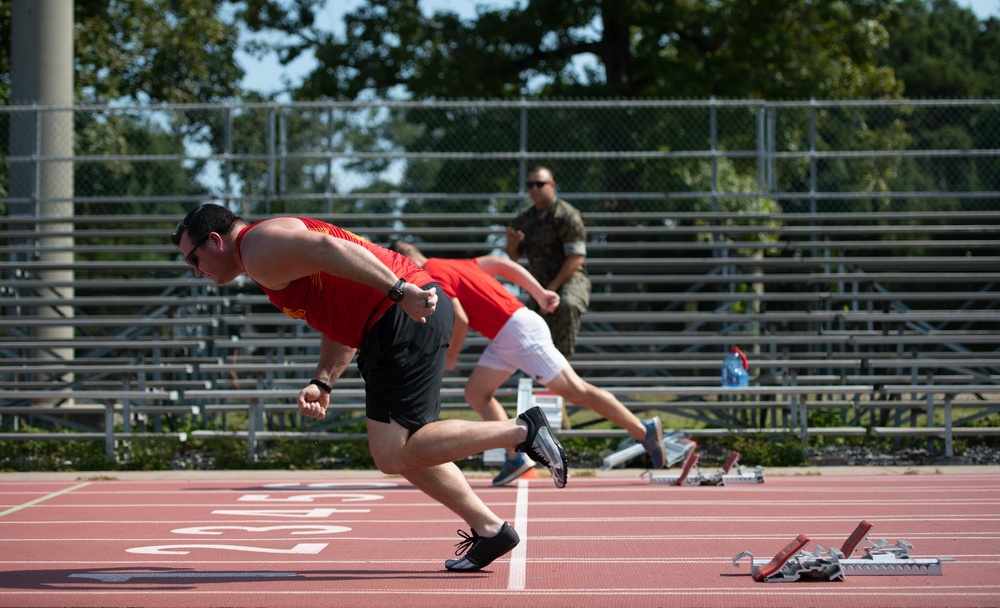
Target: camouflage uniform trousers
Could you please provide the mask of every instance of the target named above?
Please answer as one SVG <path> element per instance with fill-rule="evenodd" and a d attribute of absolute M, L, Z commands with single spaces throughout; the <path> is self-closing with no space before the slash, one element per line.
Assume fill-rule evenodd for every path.
<path fill-rule="evenodd" d="M 563 285 L 558 291 L 560 298 L 560 304 L 554 312 L 548 313 L 540 311 L 537 304 L 534 300 L 530 300 L 529 307 L 541 315 L 549 327 L 555 347 L 565 356 L 569 358 L 574 354 L 578 335 L 581 324 L 581 316 L 588 309 L 591 285 L 589 278 L 585 275 L 575 277 Z"/>

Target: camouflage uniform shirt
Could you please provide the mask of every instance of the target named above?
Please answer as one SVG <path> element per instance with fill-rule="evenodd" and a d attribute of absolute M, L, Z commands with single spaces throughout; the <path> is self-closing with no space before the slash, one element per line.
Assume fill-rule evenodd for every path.
<path fill-rule="evenodd" d="M 525 237 L 518 250 L 528 258 L 528 271 L 545 287 L 557 276 L 569 254 L 586 254 L 586 230 L 581 213 L 564 200 L 557 198 L 548 208 L 540 210 L 533 204 L 524 209 L 511 223 L 512 227 L 524 233 Z M 558 290 L 562 298 L 583 313 L 589 305 L 591 286 L 585 263 Z"/>

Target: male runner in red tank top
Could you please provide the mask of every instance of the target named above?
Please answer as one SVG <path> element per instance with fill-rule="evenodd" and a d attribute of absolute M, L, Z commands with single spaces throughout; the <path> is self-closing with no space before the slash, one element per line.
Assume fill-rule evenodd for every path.
<path fill-rule="evenodd" d="M 441 382 L 454 316 L 449 299 L 439 298 L 434 280 L 409 260 L 338 227 L 307 218 L 277 217 L 250 225 L 221 205 L 208 204 L 191 211 L 170 237 L 198 277 L 206 276 L 220 286 L 245 274 L 261 286 L 272 302 L 288 315 L 304 320 L 321 334 L 320 357 L 313 380 L 297 395 L 300 415 L 323 419 L 335 383 L 358 351 L 358 366 L 365 381 L 368 440 L 373 459 L 382 472 L 400 475 L 459 515 L 473 530 L 458 546 L 465 556 L 444 563 L 449 570 L 478 570 L 512 549 L 519 541 L 517 533 L 482 502 L 453 461 L 490 449 L 517 447 L 548 465 L 558 488 L 566 483 L 566 458 L 540 410 L 527 412 L 513 422 L 439 420 Z"/>
<path fill-rule="evenodd" d="M 455 326 L 446 359 L 445 370 L 454 370 L 468 329 L 474 329 L 490 340 L 465 386 L 465 400 L 486 420 L 508 420 L 507 413 L 493 395 L 499 386 L 519 369 L 568 402 L 588 408 L 621 427 L 645 447 L 654 468 L 665 467 L 666 455 L 659 417 L 642 421 L 623 405 L 614 395 L 583 380 L 555 346 L 545 321 L 511 294 L 494 276 L 500 276 L 526 290 L 544 311 L 555 309 L 559 303 L 559 294 L 545 288 L 521 265 L 499 256 L 484 256 L 466 260 L 427 258 L 412 244 L 397 240 L 389 248 L 402 254 L 429 273 L 451 299 L 455 312 Z M 507 462 L 493 481 L 494 485 L 506 485 L 535 465 L 523 455 L 507 448 Z"/>

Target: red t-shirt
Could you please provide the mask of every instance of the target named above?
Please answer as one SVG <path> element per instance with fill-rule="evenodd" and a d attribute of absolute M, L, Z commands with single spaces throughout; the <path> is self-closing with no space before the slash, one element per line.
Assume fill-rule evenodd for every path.
<path fill-rule="evenodd" d="M 294 280 L 281 290 L 272 290 L 261 286 L 271 302 L 291 318 L 305 320 L 308 325 L 333 341 L 352 348 L 359 348 L 363 337 L 393 304 L 384 293 L 361 284 L 321 272 Z M 400 278 L 422 287 L 434 281 L 429 275 L 403 256 L 390 251 L 337 226 L 309 218 L 297 218 L 310 230 L 321 232 L 362 245 L 371 252 Z M 243 239 L 248 231 L 260 224 L 256 223 L 243 229 L 237 237 L 237 249 L 241 247 Z"/>
<path fill-rule="evenodd" d="M 423 268 L 442 288 L 449 297 L 455 297 L 461 302 L 469 320 L 469 326 L 487 338 L 492 340 L 515 311 L 524 307 L 523 303 L 506 290 L 504 286 L 492 276 L 481 268 L 474 259 L 456 259 L 432 258 L 427 260 Z"/>

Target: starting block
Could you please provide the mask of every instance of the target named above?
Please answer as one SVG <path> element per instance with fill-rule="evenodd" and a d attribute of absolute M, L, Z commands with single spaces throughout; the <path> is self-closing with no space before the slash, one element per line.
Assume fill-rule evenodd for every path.
<path fill-rule="evenodd" d="M 547 392 L 534 392 L 531 378 L 522 378 L 518 380 L 517 403 L 517 414 L 519 415 L 532 407 L 537 406 L 541 408 L 550 426 L 554 429 L 563 429 L 565 415 L 563 397 Z M 503 465 L 506 458 L 506 452 L 502 447 L 484 451 L 483 460 L 485 465 Z"/>
<path fill-rule="evenodd" d="M 685 437 L 681 431 L 675 431 L 663 436 L 666 451 L 666 467 L 670 467 L 686 459 L 697 447 L 697 443 Z M 644 454 L 645 450 L 641 444 L 636 442 L 624 448 L 605 457 L 603 463 L 602 469 L 610 469 Z"/>
<path fill-rule="evenodd" d="M 789 582 L 806 579 L 811 580 L 844 580 L 847 573 L 865 576 L 942 575 L 942 562 L 955 560 L 950 557 L 922 559 L 914 558 L 909 554 L 913 545 L 901 539 L 891 546 L 883 538 L 864 547 L 864 557 L 851 558 L 858 545 L 865 541 L 874 524 L 862 520 L 840 549 L 817 546 L 811 551 L 803 550 L 810 540 L 805 534 L 800 534 L 770 560 L 754 559 L 750 552 L 744 551 L 733 558 L 733 565 L 738 568 L 740 558 L 749 557 L 751 561 L 751 575 L 757 582 Z"/>
<path fill-rule="evenodd" d="M 764 483 L 764 474 L 762 466 L 751 469 L 738 465 L 739 452 L 732 451 L 721 469 L 711 474 L 702 473 L 699 469 L 695 470 L 699 458 L 696 452 L 692 451 L 686 459 L 680 475 L 673 476 L 663 475 L 650 475 L 651 484 L 662 484 L 678 486 L 683 485 L 711 485 L 716 486 L 732 484 L 755 484 Z"/>

